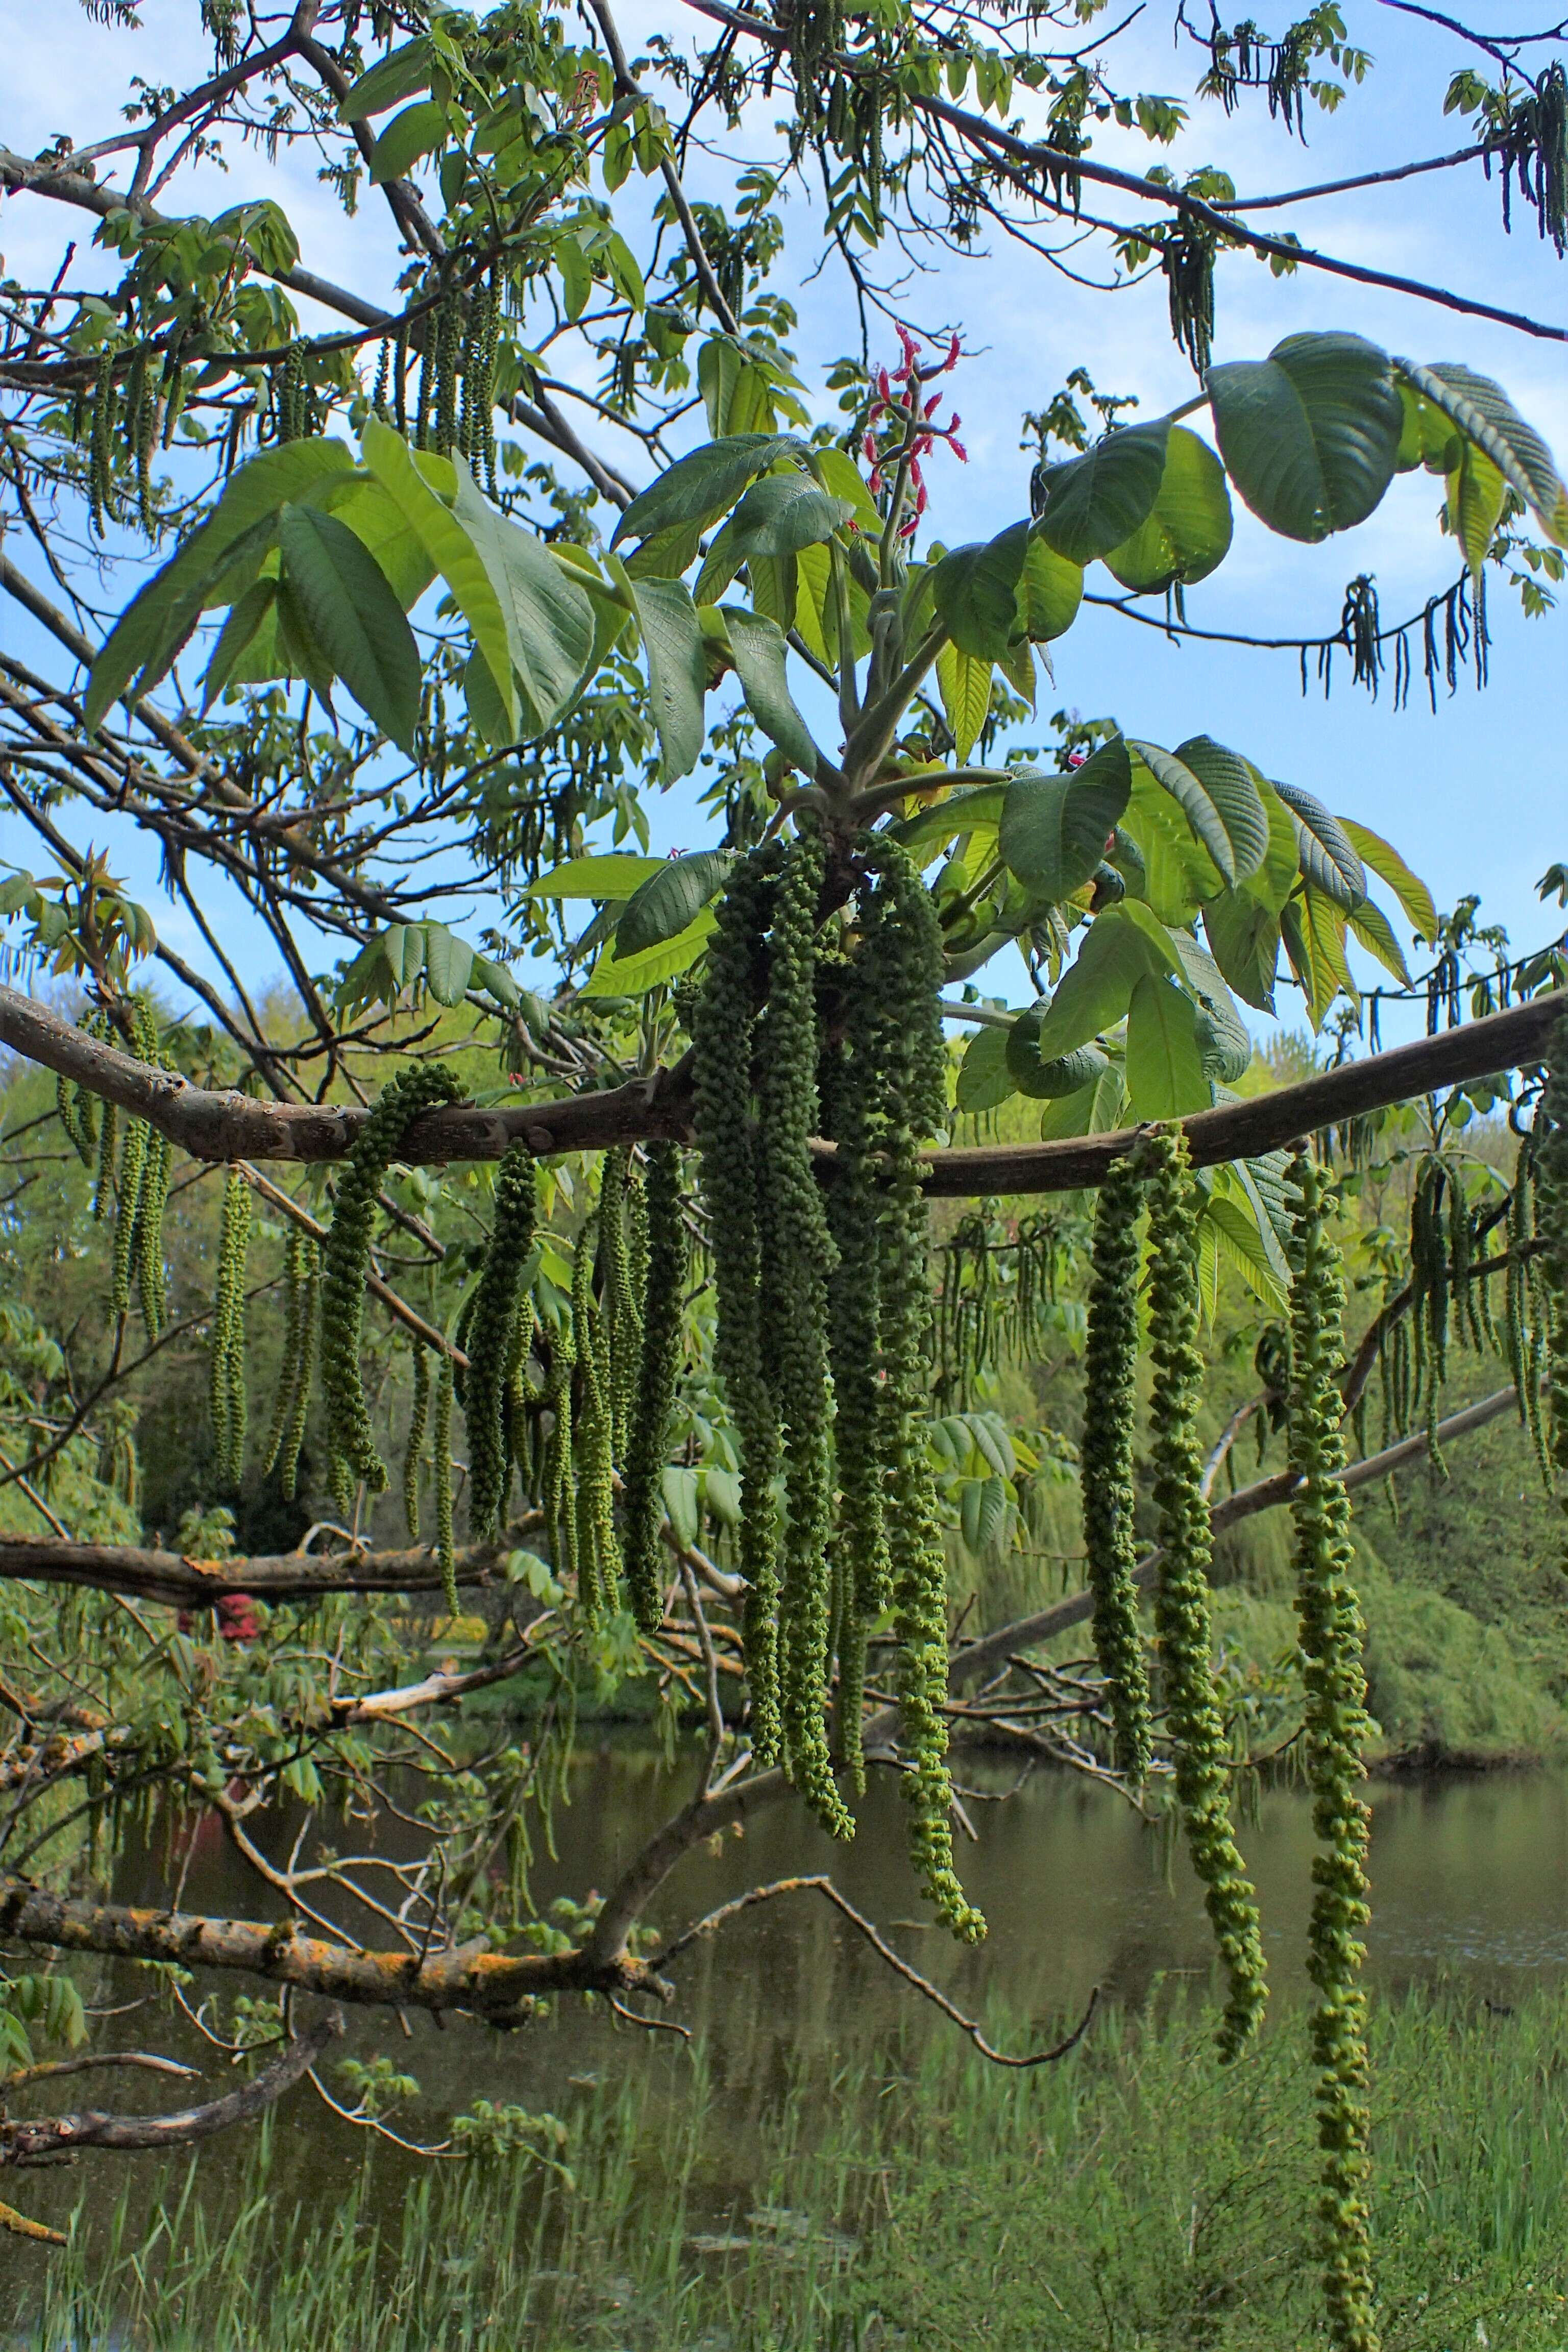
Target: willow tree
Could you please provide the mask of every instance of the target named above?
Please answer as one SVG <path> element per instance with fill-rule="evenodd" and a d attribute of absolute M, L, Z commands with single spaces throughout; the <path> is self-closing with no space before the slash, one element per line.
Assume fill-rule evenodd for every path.
<path fill-rule="evenodd" d="M 238 1971 L 329 2001 L 522 2023 L 542 1995 L 583 1994 L 635 2015 L 715 1916 L 650 1951 L 648 1901 L 690 1850 L 790 1791 L 838 1839 L 875 1762 L 908 1798 L 911 1867 L 935 1913 L 963 1941 L 985 1934 L 953 1861 L 947 1746 L 954 1720 L 1012 1722 L 1063 1705 L 1047 1663 L 999 1669 L 1092 1616 L 1099 1679 L 1079 1694 L 1084 1739 L 1129 1790 L 1172 1791 L 1205 1890 L 1226 1984 L 1220 2055 L 1244 2064 L 1267 1998 L 1256 1906 L 1230 1812 L 1230 1733 L 1215 1682 L 1208 1569 L 1216 1525 L 1287 1504 L 1296 1521 L 1304 1732 L 1322 1844 L 1313 1924 L 1330 2332 L 1337 2345 L 1375 2343 L 1358 1928 L 1365 1919 L 1365 1724 L 1348 1496 L 1504 1409 L 1527 1423 L 1550 1481 L 1568 1469 L 1568 1081 L 1563 961 L 1552 948 L 1461 985 L 1462 922 L 1446 924 L 1397 846 L 1274 772 L 1277 751 L 1223 741 L 1225 714 L 1171 749 L 1113 728 L 1065 734 L 1055 770 L 1007 752 L 1087 599 L 1175 634 L 1229 548 L 1237 498 L 1281 544 L 1313 544 L 1366 520 L 1399 475 L 1422 468 L 1460 565 L 1409 622 L 1385 626 L 1363 573 L 1309 653 L 1407 691 L 1483 661 L 1489 567 L 1540 602 L 1561 572 L 1568 500 L 1545 445 L 1505 392 L 1464 364 L 1387 354 L 1355 331 L 1352 288 L 1390 287 L 1531 336 L 1558 331 L 1457 289 L 1393 278 L 1274 225 L 1332 190 L 1240 202 L 1214 166 L 1142 174 L 1099 161 L 1097 127 L 1168 143 L 1190 122 L 1177 101 L 1125 87 L 1091 9 L 743 12 L 698 0 L 629 61 L 610 13 L 202 1 L 213 70 L 184 93 L 138 84 L 123 126 L 32 158 L 0 152 L 0 177 L 34 228 L 59 221 L 58 268 L 5 289 L 1 586 L 32 617 L 26 656 L 0 656 L 0 783 L 51 870 L 13 873 L 13 952 L 73 983 L 65 1009 L 0 990 L 0 1038 L 57 1078 L 54 1117 L 90 1172 L 106 1337 L 91 1362 L 55 1355 L 26 1392 L 3 1475 L 48 1531 L 0 1542 L 10 1583 L 0 1930 L 13 1948 Z M 940 444 L 957 455 L 963 334 L 896 319 L 900 251 L 1022 240 L 1039 268 L 1097 239 L 1122 283 L 1163 272 L 1193 395 L 1090 437 L 1081 369 L 1034 422 L 1016 520 L 984 543 L 953 545 L 926 470 Z M 945 1546 L 954 1519 L 990 1532 L 1016 1517 L 1020 1454 L 975 1380 L 1008 1349 L 1026 1355 L 1055 1249 L 1027 1195 L 1073 1195 L 1093 1216 L 1080 1593 L 955 1648 Z M 571 1695 L 584 1673 L 657 1672 L 689 1713 L 697 1790 L 569 1936 L 537 1931 L 527 1890 L 525 1824 L 570 1758 Z M 131 1500 L 136 1402 L 194 1322 L 211 1359 L 213 1504 L 274 1479 L 325 1535 L 310 1550 L 239 1558 L 86 1540 L 50 1505 L 48 1474 L 85 1442 Z M 1560 257 L 1566 234 L 1563 67 L 1453 28 L 1459 152 L 1367 171 L 1499 173 Z M 459 1718 L 427 1749 L 433 1824 L 425 1852 L 391 1872 L 384 1949 L 337 1923 L 369 1859 L 268 1862 L 248 1823 L 285 1796 L 324 1815 L 375 1802 L 407 1717 Z M 1284 1430 L 1287 1465 L 1214 1504 L 1197 1438 L 1201 1323 L 1224 1266 L 1280 1318 L 1258 1412 Z M 130 1910 L 104 1896 L 115 1840 L 148 1806 L 216 1811 L 283 1925 Z M 1371 66 L 1327 5 L 1266 39 L 1252 24 L 1194 41 L 1204 106 L 1265 103 L 1288 134 L 1352 92 Z M 1346 1363 L 1336 1172 L 1380 1119 L 1426 1105 L 1407 1248 Z M 867 337 L 825 413 L 789 349 L 792 182 L 815 191 Z M 100 2114 L 7 2126 L 0 2162 L 160 2142 L 254 2114 L 309 2073 L 336 2028 L 333 2010 L 241 2093 L 175 2119 Z M 1345 325 L 1226 351 L 1215 281 L 1261 262 L 1337 283 Z M 363 241 L 368 278 L 396 279 L 384 305 L 309 268 L 278 195 L 280 147 L 315 157 Z M 1300 1084 L 1235 1094 L 1253 1058 L 1243 1005 L 1338 1023 L 1334 1065 Z M 206 1171 L 226 1170 L 214 1290 L 170 1300 L 166 1204 Z M 488 1654 L 410 1679 L 418 1611 L 375 1596 L 496 1595 Z M 1388 1052 L 1348 1050 L 1359 1002 L 1350 943 L 1385 965 L 1398 993 L 1426 986 L 1427 1036 Z M 546 1694 L 528 1743 L 475 1764 L 460 1717 L 468 1693 L 517 1676 Z M 200 971 L 115 877 L 132 831 L 148 835 L 208 951 Z M 671 861 L 646 843 L 645 796 L 709 765 L 710 838 Z M 212 888 L 241 899 L 289 979 L 260 1004 Z M 1135 1532 L 1141 1289 L 1152 1356 L 1152 1549 Z M 723 201 L 709 127 L 750 131 L 786 111 L 773 162 L 749 165 Z M 1505 1104 L 1521 1140 L 1505 1181 L 1466 1156 L 1474 1108 Z M 1039 1101 L 1039 1140 L 953 1146 L 956 1118 Z M 228 150 L 238 202 L 215 220 L 179 209 L 182 175 Z M 1441 1401 L 1461 1344 L 1503 1360 L 1507 1384 L 1456 1415 Z M 963 1220 L 932 1285 L 926 1205 L 934 1196 L 1013 1204 Z M 94 564 L 147 575 L 115 619 L 100 613 Z M 394 1549 L 389 1458 L 400 1445 L 405 1543 Z M 58 1979 L 16 1976 L 13 2028 Z M 1432 951 L 1429 981 L 1413 983 L 1400 925 Z M 264 1414 L 249 1407 L 259 1328 L 270 1371 Z M 1027 975 L 1014 1008 L 966 986 Z M 135 12 L 89 9 L 133 50 Z M 554 950 L 547 997 L 515 965 Z M 1359 1443 L 1381 1371 L 1382 1443 Z"/>

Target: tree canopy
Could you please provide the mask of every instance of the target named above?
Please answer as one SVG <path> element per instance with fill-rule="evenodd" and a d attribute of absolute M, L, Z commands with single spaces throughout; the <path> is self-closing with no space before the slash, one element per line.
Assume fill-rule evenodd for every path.
<path fill-rule="evenodd" d="M 1226 1979 L 1221 2055 L 1239 2058 L 1266 2000 L 1256 1906 L 1230 1818 L 1237 1727 L 1215 1668 L 1207 1598 L 1215 1528 L 1285 1503 L 1296 1527 L 1301 1732 L 1325 1849 L 1313 1933 L 1331 2336 L 1376 2344 L 1365 2213 L 1363 1677 L 1347 1496 L 1504 1409 L 1519 1412 L 1550 1485 L 1568 1472 L 1568 1069 L 1561 940 L 1515 955 L 1468 902 L 1441 915 L 1405 843 L 1289 781 L 1284 744 L 1153 740 L 1058 712 L 1048 751 L 1018 744 L 1087 605 L 1182 638 L 1245 509 L 1287 551 L 1362 526 L 1404 474 L 1432 480 L 1432 592 L 1412 622 L 1386 625 L 1364 568 L 1317 661 L 1436 694 L 1486 651 L 1488 577 L 1546 614 L 1568 541 L 1568 489 L 1506 387 L 1464 362 L 1389 352 L 1356 330 L 1364 287 L 1552 341 L 1563 329 L 1321 247 L 1295 226 L 1321 199 L 1436 171 L 1500 178 L 1504 229 L 1534 222 L 1549 272 L 1568 241 L 1568 107 L 1558 34 L 1499 40 L 1418 9 L 1451 50 L 1460 148 L 1249 201 L 1214 163 L 1175 174 L 1160 154 L 1244 106 L 1296 139 L 1375 75 L 1331 0 L 1279 34 L 1173 17 L 1190 96 L 1140 90 L 1096 5 L 682 8 L 631 54 L 610 10 L 307 1 L 279 14 L 200 0 L 210 67 L 186 89 L 128 75 L 119 124 L 0 162 L 0 183 L 57 266 L 0 284 L 2 589 L 28 622 L 0 659 L 0 783 L 29 851 L 0 881 L 14 986 L 0 988 L 16 1140 L 59 1137 L 58 1173 L 8 1196 L 16 1294 L 0 1327 L 6 1645 L 0 1933 L 22 1951 L 234 1971 L 283 1988 L 282 2053 L 183 2137 L 257 2115 L 315 2068 L 340 2021 L 292 2028 L 289 1995 L 522 2024 L 542 1999 L 585 1994 L 637 2019 L 707 1919 L 658 1945 L 645 1915 L 683 1855 L 788 1790 L 843 1837 L 871 1764 L 900 1773 L 917 1882 L 960 1940 L 984 1935 L 952 1861 L 950 1730 L 985 1721 L 1088 1767 L 1184 1824 Z M 989 272 L 1161 277 L 1194 390 L 1163 415 L 1095 389 L 1098 351 L 1050 353 L 1062 390 L 1004 386 L 921 309 L 928 258 Z M 647 1691 L 695 1759 L 695 1789 L 605 1897 L 536 1915 L 527 1858 L 570 1769 L 578 1705 Z M 214 1813 L 257 1881 L 258 1917 L 153 1912 L 107 1899 L 116 1842 L 154 1812 Z M 949 1611 L 950 1559 L 1018 1543 L 1052 1478 L 1081 1487 L 1084 1590 L 963 1640 Z M 1025 428 L 1014 520 L 966 541 L 952 467 L 974 399 Z M 1228 1284 L 1256 1316 L 1258 1390 L 1205 1458 L 1201 1347 Z M 279 192 L 279 157 L 309 156 L 379 299 L 316 268 Z M 1261 264 L 1340 320 L 1236 349 L 1225 289 Z M 1083 1362 L 1082 1450 L 1026 1423 L 1018 1375 L 1053 1340 Z M 854 345 L 819 382 L 793 349 L 800 282 L 816 268 L 841 283 Z M 389 1807 L 411 1774 L 424 1782 L 416 1856 L 344 1855 L 329 1826 Z M 27 2021 L 82 2030 L 52 1972 L 12 1977 L 1 2016 L 28 2072 Z M 205 952 L 183 958 L 126 877 L 146 842 Z M 158 1430 L 158 1390 L 196 1343 L 207 1372 L 204 1427 Z M 1261 1066 L 1246 1013 L 1299 1015 L 1310 1042 L 1290 1084 Z M 702 836 L 677 856 L 648 855 L 650 798 L 681 786 Z M 1214 1501 L 1244 1422 L 1279 1434 L 1280 1466 Z M 1442 1390 L 1457 1349 L 1501 1359 L 1507 1384 L 1451 1412 Z M 1045 1645 L 1089 1618 L 1097 1674 L 1058 1681 Z M 468 1702 L 500 1685 L 527 1732 L 497 1748 Z M 136 9 L 100 0 L 89 37 L 141 57 Z M 1401 1230 L 1368 1217 L 1367 1171 L 1404 1170 Z M 1426 1036 L 1381 1049 L 1387 1001 L 1426 1006 Z M 184 200 L 221 162 L 237 201 L 209 219 Z M 430 1654 L 433 1607 L 454 1640 L 478 1598 L 471 1662 Z M 20 2127 L 0 2161 L 58 2153 L 61 2121 Z M 290 1805 L 305 1824 L 281 1865 L 260 1830 Z M 146 1456 L 181 1526 L 144 1524 Z M 1373 1313 L 1344 1347 L 1345 1259 Z M 231 905 L 267 940 L 271 971 L 226 931 Z M 117 2147 L 183 2119 L 98 2118 Z"/>

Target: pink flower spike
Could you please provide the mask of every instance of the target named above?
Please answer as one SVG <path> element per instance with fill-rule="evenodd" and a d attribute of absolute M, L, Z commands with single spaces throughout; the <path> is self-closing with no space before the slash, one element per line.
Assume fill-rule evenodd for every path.
<path fill-rule="evenodd" d="M 963 444 L 954 438 L 950 438 L 950 446 L 953 453 L 961 462 L 967 463 L 967 453 Z"/>
<path fill-rule="evenodd" d="M 889 405 L 894 398 L 888 367 L 884 366 L 879 370 L 876 381 L 878 391 L 883 403 Z"/>
<path fill-rule="evenodd" d="M 875 436 L 868 428 L 864 436 L 863 446 L 863 457 L 868 463 L 875 463 L 878 453 Z"/>
<path fill-rule="evenodd" d="M 925 404 L 922 414 L 925 418 L 931 418 L 941 404 L 943 396 L 940 393 L 932 394 L 929 401 Z"/>
<path fill-rule="evenodd" d="M 900 322 L 895 328 L 901 345 L 907 368 L 913 368 L 918 362 L 920 351 L 919 341 Z"/>
<path fill-rule="evenodd" d="M 961 349 L 959 333 L 955 331 L 952 337 L 949 351 L 942 372 L 950 372 L 956 366 Z"/>

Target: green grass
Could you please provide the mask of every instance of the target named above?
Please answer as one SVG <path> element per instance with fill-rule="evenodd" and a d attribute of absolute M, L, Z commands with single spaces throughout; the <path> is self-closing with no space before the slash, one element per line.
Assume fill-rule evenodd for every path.
<path fill-rule="evenodd" d="M 647 2074 L 586 2093 L 573 2119 L 574 2187 L 524 2166 L 442 2166 L 412 2177 L 383 2155 L 370 2158 L 347 2199 L 285 2210 L 274 2141 L 258 2137 L 232 2169 L 216 2154 L 167 2183 L 149 2220 L 98 2177 L 65 2254 L 13 2256 L 7 2268 L 27 2352 L 863 2352 L 982 2347 L 1036 2352 L 1286 2352 L 1321 2342 L 1313 2248 L 1310 2086 L 1300 2018 L 1286 2018 L 1238 2067 L 1216 2067 L 1205 2016 L 1181 2008 L 1158 2021 L 1106 2015 L 1071 2059 L 1035 2073 L 997 2072 L 957 2042 L 939 2041 L 920 2060 L 801 2081 L 763 2116 L 739 2116 L 699 2067 L 676 2101 Z M 1378 2269 L 1387 2352 L 1560 2352 L 1568 2340 L 1568 1990 L 1536 1993 L 1501 2015 L 1458 1993 L 1375 2006 Z"/>

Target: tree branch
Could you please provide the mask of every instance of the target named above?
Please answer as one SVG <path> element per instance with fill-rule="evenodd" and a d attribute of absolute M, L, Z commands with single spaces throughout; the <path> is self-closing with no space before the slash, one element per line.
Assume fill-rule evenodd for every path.
<path fill-rule="evenodd" d="M 213 2101 L 171 2115 L 144 2116 L 118 2116 L 96 2110 L 48 2120 L 0 2122 L 0 2167 L 47 2163 L 84 2147 L 132 2152 L 186 2146 L 260 2116 L 300 2081 L 343 2029 L 342 2017 L 334 2011 L 286 2046 L 281 2054 L 247 2084 Z"/>
<path fill-rule="evenodd" d="M 1194 1166 L 1204 1167 L 1268 1153 L 1317 1129 L 1541 1058 L 1552 1027 L 1568 1009 L 1568 992 L 1555 991 L 1454 1029 L 1354 1061 L 1296 1085 L 1191 1116 L 1182 1121 Z M 144 1118 L 196 1159 L 324 1160 L 344 1157 L 367 1114 L 357 1108 L 261 1102 L 233 1092 L 212 1092 L 88 1037 L 55 1012 L 11 989 L 0 986 L 0 1042 Z M 412 1165 L 499 1159 L 520 1136 L 541 1156 L 661 1139 L 691 1139 L 689 1066 L 684 1062 L 616 1088 L 538 1104 L 482 1109 L 464 1105 L 426 1113 L 412 1124 L 400 1156 Z M 1059 1192 L 1098 1186 L 1111 1162 L 1132 1148 L 1138 1129 L 1024 1145 L 941 1150 L 927 1153 L 922 1189 L 936 1198 Z M 834 1146 L 816 1143 L 819 1168 L 831 1169 Z"/>

